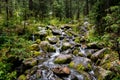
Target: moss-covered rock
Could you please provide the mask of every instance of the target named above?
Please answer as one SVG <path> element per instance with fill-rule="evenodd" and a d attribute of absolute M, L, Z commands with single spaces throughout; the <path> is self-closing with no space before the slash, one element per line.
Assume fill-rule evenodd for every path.
<path fill-rule="evenodd" d="M 92 67 L 91 60 L 87 58 L 81 57 L 77 57 L 72 61 L 70 62 L 69 67 L 74 68 L 78 71 L 87 71 L 90 70 L 88 71 L 92 70 Z"/>
<path fill-rule="evenodd" d="M 107 70 L 104 69 L 98 66 L 98 68 L 97 66 L 94 72 L 95 72 L 95 76 L 99 79 L 97 80 L 104 80 L 106 77 L 111 75 L 113 73 L 111 71 Z"/>
<path fill-rule="evenodd" d="M 73 51 L 73 55 L 78 55 L 79 54 L 79 50 L 76 49 Z"/>
<path fill-rule="evenodd" d="M 53 61 L 57 64 L 65 64 L 70 62 L 72 58 L 72 56 L 70 55 L 64 55 L 62 54 L 60 55 Z"/>
<path fill-rule="evenodd" d="M 40 55 L 41 53 L 38 51 L 34 51 L 33 53 L 33 57 L 34 55 L 35 57 Z"/>
<path fill-rule="evenodd" d="M 41 50 L 40 49 L 38 44 L 33 44 L 30 46 L 30 50 L 37 51 Z"/>
<path fill-rule="evenodd" d="M 80 43 L 80 37 L 75 37 L 75 41 L 76 43 Z"/>
<path fill-rule="evenodd" d="M 62 48 L 62 50 L 66 50 L 72 47 L 73 46 L 69 43 L 68 42 L 64 42 Z"/>
<path fill-rule="evenodd" d="M 54 44 L 58 42 L 58 38 L 55 36 L 48 36 L 47 38 L 50 43 L 53 44 Z"/>
<path fill-rule="evenodd" d="M 29 58 L 27 59 L 26 59 L 22 62 L 27 66 L 35 66 L 37 63 L 38 62 L 37 59 L 33 58 Z"/>
<path fill-rule="evenodd" d="M 54 46 L 52 45 L 47 41 L 41 41 L 40 45 L 41 49 L 45 52 L 55 52 L 55 50 L 56 50 Z"/>
<path fill-rule="evenodd" d="M 19 76 L 17 80 L 27 80 L 26 76 L 23 74 Z"/>
<path fill-rule="evenodd" d="M 39 44 L 41 41 L 40 39 L 36 39 L 35 43 Z"/>

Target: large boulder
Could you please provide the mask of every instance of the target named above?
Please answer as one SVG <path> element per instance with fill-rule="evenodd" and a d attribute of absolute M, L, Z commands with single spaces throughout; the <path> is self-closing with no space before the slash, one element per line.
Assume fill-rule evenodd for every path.
<path fill-rule="evenodd" d="M 52 45 L 47 41 L 41 41 L 40 45 L 41 49 L 45 52 L 55 52 L 55 47 Z"/>
<path fill-rule="evenodd" d="M 72 55 L 66 54 L 67 55 L 61 54 L 56 57 L 58 58 L 55 58 L 54 62 L 58 64 L 65 64 L 70 62 L 72 58 Z"/>
<path fill-rule="evenodd" d="M 78 70 L 79 71 L 85 71 L 83 70 L 88 71 L 92 69 L 92 63 L 90 59 L 83 57 L 75 57 L 73 61 L 70 62 L 69 66 Z"/>

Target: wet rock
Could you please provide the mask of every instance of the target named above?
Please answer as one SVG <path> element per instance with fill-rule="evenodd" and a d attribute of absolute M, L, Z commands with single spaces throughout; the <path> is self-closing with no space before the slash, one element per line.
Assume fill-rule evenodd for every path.
<path fill-rule="evenodd" d="M 66 50 L 72 47 L 72 45 L 68 42 L 64 42 L 62 48 L 62 50 Z"/>
<path fill-rule="evenodd" d="M 103 56 L 104 52 L 108 49 L 106 48 L 104 48 L 98 51 L 93 54 L 92 53 L 91 59 L 94 61 L 98 59 L 99 58 L 103 58 L 104 54 Z"/>
<path fill-rule="evenodd" d="M 25 66 L 35 66 L 37 63 L 37 59 L 33 58 L 27 58 L 29 59 L 25 59 L 23 62 Z"/>
<path fill-rule="evenodd" d="M 61 35 L 63 33 L 58 29 L 52 29 L 53 36 L 54 35 Z"/>
<path fill-rule="evenodd" d="M 30 46 L 30 50 L 37 51 L 41 50 L 40 49 L 38 44 L 33 44 Z"/>
<path fill-rule="evenodd" d="M 51 45 L 48 41 L 41 41 L 40 45 L 41 49 L 45 52 L 55 52 L 55 47 Z"/>
<path fill-rule="evenodd" d="M 77 69 L 77 71 L 85 71 L 83 70 L 87 71 L 92 69 L 92 63 L 90 59 L 83 57 L 75 57 L 73 61 L 70 62 L 69 66 L 73 68 Z"/>
<path fill-rule="evenodd" d="M 36 75 L 36 77 L 37 79 L 41 77 L 41 70 L 37 70 Z"/>
<path fill-rule="evenodd" d="M 95 76 L 96 76 L 98 80 L 104 80 L 106 77 L 111 75 L 113 73 L 111 71 L 103 69 L 103 68 L 98 66 L 98 68 L 97 66 L 95 70 L 94 73 L 95 71 Z"/>
<path fill-rule="evenodd" d="M 72 58 L 72 55 L 67 55 L 61 54 L 56 57 L 58 58 L 55 58 L 54 62 L 57 64 L 65 64 L 70 62 Z"/>
<path fill-rule="evenodd" d="M 68 67 L 58 66 L 59 67 L 52 68 L 52 71 L 56 74 L 60 76 L 65 76 L 70 74 L 70 69 Z"/>
<path fill-rule="evenodd" d="M 17 80 L 26 80 L 26 76 L 23 74 L 19 76 Z"/>
<path fill-rule="evenodd" d="M 52 44 L 54 44 L 58 42 L 58 38 L 55 36 L 51 36 L 47 37 L 48 41 Z"/>

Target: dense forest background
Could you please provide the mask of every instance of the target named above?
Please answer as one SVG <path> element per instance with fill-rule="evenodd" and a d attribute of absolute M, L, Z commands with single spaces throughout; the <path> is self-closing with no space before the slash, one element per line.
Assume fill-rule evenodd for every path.
<path fill-rule="evenodd" d="M 26 59 L 27 58 L 32 57 L 34 53 L 31 52 L 30 46 L 33 44 L 32 37 L 36 32 L 38 27 L 40 26 L 44 27 L 50 25 L 59 27 L 63 25 L 67 25 L 72 26 L 73 29 L 75 33 L 81 34 L 79 31 L 81 25 L 85 22 L 89 22 L 89 26 L 87 27 L 88 33 L 84 37 L 87 43 L 94 43 L 97 47 L 102 45 L 102 47 L 105 47 L 109 49 L 108 53 L 111 54 L 112 60 L 110 61 L 108 59 L 108 63 L 114 60 L 118 60 L 119 64 L 119 67 L 118 65 L 116 70 L 116 68 L 114 69 L 112 68 L 113 73 L 110 79 L 116 80 L 120 79 L 119 71 L 120 73 L 120 37 L 120 0 L 0 0 L 0 80 L 14 80 L 18 78 L 21 74 L 22 73 L 17 72 L 15 68 L 19 66 L 19 63 Z M 45 39 L 43 39 L 35 40 L 39 43 L 41 41 Z M 18 80 L 27 80 L 23 78 Z M 48 29 L 48 36 L 50 32 Z M 12 67 L 15 67 L 14 70 Z M 98 79 L 101 80 L 103 79 Z"/>

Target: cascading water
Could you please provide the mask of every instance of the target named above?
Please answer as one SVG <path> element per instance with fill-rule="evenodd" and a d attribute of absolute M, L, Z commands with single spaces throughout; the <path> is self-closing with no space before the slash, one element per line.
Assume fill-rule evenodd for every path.
<path fill-rule="evenodd" d="M 62 54 L 61 51 L 60 52 L 64 39 L 68 38 L 67 39 L 69 40 L 67 40 L 70 44 L 74 45 L 75 44 L 74 39 L 76 37 L 73 36 L 71 37 L 66 34 L 64 30 L 62 30 L 62 34 L 58 37 L 60 38 L 58 43 L 54 44 L 53 46 L 55 47 L 56 51 L 52 53 L 48 53 L 49 55 L 49 57 L 46 57 L 43 61 L 43 63 L 42 61 L 39 65 L 38 63 L 38 68 L 41 69 L 41 78 L 40 78 L 36 80 L 56 80 L 56 77 L 58 77 L 58 78 L 60 77 L 56 76 L 56 74 L 55 75 L 51 69 L 52 68 L 56 66 L 58 66 L 58 64 L 56 64 L 55 65 L 54 60 L 56 57 L 57 56 L 61 54 Z M 62 77 L 60 80 L 72 80 L 72 78 L 74 75 L 77 79 L 75 80 L 84 80 L 84 75 L 80 74 L 77 70 L 73 69 L 70 69 L 70 73 L 71 72 L 69 76 Z M 87 56 L 86 51 L 87 50 L 83 47 L 79 47 L 80 51 L 84 56 L 85 58 Z M 94 71 L 93 70 L 89 72 L 87 72 L 91 77 L 92 75 L 92 80 L 97 80 L 94 76 Z M 32 35 L 33 41 L 35 41 L 35 39 L 34 34 Z M 40 52 L 43 52 L 41 48 L 40 47 Z M 38 60 L 44 59 L 42 58 L 38 58 Z M 65 66 L 68 66 L 68 64 L 65 64 Z"/>

